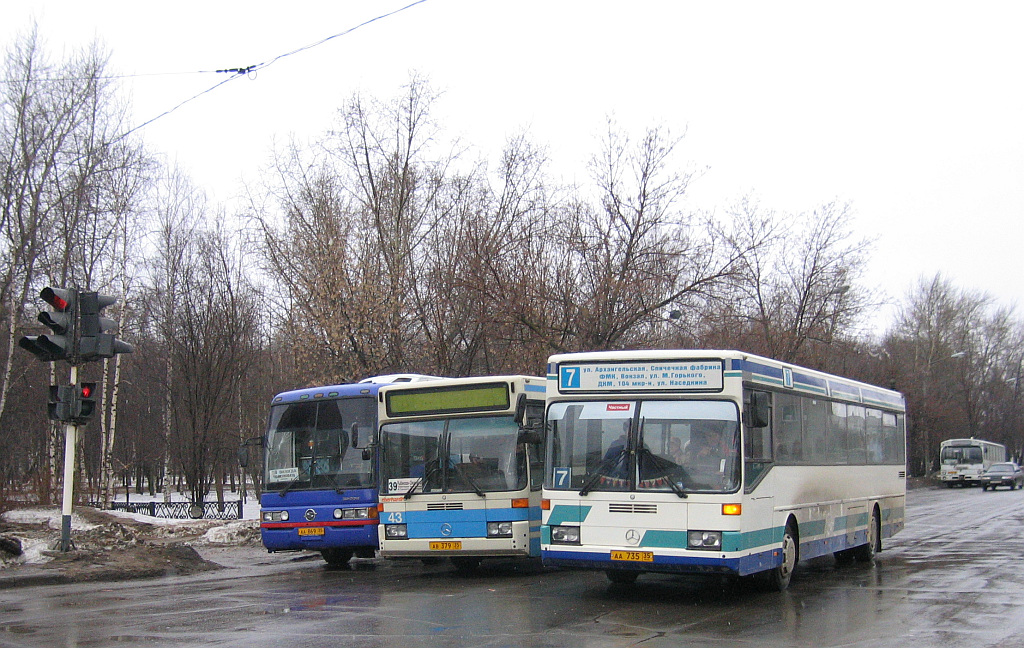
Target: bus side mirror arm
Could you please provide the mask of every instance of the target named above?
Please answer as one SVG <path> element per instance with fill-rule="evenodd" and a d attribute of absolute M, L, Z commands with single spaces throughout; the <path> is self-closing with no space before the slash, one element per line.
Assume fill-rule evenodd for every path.
<path fill-rule="evenodd" d="M 247 468 L 249 463 L 249 458 L 248 447 L 252 446 L 265 447 L 265 442 L 263 437 L 254 437 L 246 440 L 240 444 L 238 451 L 238 460 L 240 467 Z"/>

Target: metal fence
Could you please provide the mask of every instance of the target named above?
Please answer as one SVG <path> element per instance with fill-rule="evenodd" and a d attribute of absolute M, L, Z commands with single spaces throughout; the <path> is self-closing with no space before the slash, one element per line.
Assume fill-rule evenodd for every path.
<path fill-rule="evenodd" d="M 229 520 L 241 518 L 242 502 L 237 501 L 205 502 L 200 505 L 189 502 L 113 502 L 108 510 L 114 510 L 171 519 L 220 519 Z M 103 508 L 100 502 L 90 502 L 90 506 L 97 508 Z"/>

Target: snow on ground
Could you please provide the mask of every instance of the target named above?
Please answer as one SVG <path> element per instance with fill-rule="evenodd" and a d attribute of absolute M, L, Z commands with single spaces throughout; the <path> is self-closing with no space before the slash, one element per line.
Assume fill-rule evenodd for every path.
<path fill-rule="evenodd" d="M 118 511 L 102 511 L 109 523 L 92 523 L 77 512 L 72 513 L 72 538 L 88 539 L 111 547 L 148 541 L 161 543 L 178 541 L 187 545 L 259 545 L 259 503 L 257 498 L 250 498 L 243 508 L 243 520 L 187 519 L 171 519 Z M 62 515 L 60 506 L 41 506 L 10 510 L 0 515 L 0 520 L 11 524 L 37 526 L 37 531 L 26 530 L 5 534 L 15 537 L 21 542 L 22 555 L 14 557 L 0 550 L 0 569 L 20 565 L 42 564 L 53 559 L 47 553 L 53 550 L 61 529 Z M 154 498 L 131 496 L 130 502 L 164 501 L 161 495 Z M 175 493 L 171 501 L 186 501 L 181 495 Z M 97 519 L 94 513 L 90 518 Z"/>
<path fill-rule="evenodd" d="M 0 517 L 7 522 L 21 524 L 43 524 L 52 529 L 60 531 L 62 523 L 62 513 L 60 508 L 50 507 L 38 507 L 36 508 L 17 509 L 5 512 Z M 98 525 L 89 523 L 80 516 L 72 512 L 71 523 L 71 531 L 86 531 L 94 528 Z"/>

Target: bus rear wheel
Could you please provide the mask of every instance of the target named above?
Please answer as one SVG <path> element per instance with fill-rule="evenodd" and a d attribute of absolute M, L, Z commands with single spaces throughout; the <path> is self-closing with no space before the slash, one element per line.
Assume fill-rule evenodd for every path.
<path fill-rule="evenodd" d="M 799 559 L 799 549 L 798 536 L 795 525 L 790 521 L 785 529 L 782 541 L 782 563 L 764 573 L 765 584 L 770 591 L 784 591 L 790 583 L 793 571 Z"/>
<path fill-rule="evenodd" d="M 353 555 L 353 550 L 344 548 L 328 548 L 321 550 L 322 556 L 329 566 L 336 567 L 346 566 Z"/>
<path fill-rule="evenodd" d="M 880 543 L 880 538 L 877 508 L 872 510 L 867 531 L 867 542 L 863 545 L 859 546 L 854 549 L 854 556 L 858 562 L 870 562 L 874 559 L 877 552 L 881 550 Z"/>

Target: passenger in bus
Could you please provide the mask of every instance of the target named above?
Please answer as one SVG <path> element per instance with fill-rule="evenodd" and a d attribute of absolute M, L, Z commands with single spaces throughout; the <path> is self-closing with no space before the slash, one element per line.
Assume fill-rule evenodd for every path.
<path fill-rule="evenodd" d="M 703 434 L 695 436 L 691 441 L 688 448 L 689 454 L 688 463 L 695 464 L 716 464 L 722 456 L 713 434 Z"/>
<path fill-rule="evenodd" d="M 677 464 L 681 464 L 685 462 L 686 455 L 682 446 L 681 439 L 678 437 L 673 437 L 669 440 L 668 449 L 668 458 Z"/>

